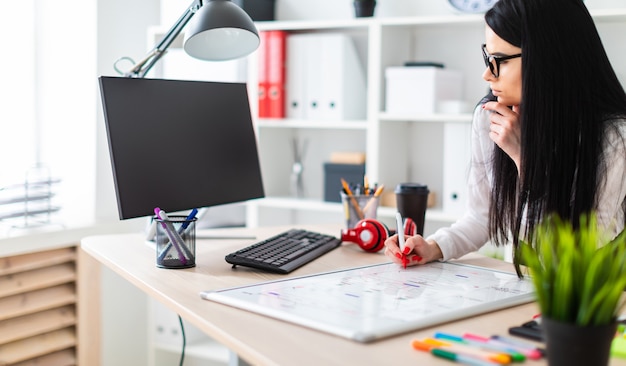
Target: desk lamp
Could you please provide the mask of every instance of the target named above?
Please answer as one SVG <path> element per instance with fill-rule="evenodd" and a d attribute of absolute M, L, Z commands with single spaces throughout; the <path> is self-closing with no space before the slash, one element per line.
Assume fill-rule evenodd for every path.
<path fill-rule="evenodd" d="M 165 53 L 167 49 L 194 15 L 198 14 L 186 32 L 183 44 L 184 50 L 191 56 L 202 60 L 213 61 L 223 61 L 235 59 L 245 56 L 253 52 L 261 44 L 258 32 L 252 20 L 244 10 L 229 0 L 194 0 L 191 4 L 154 49 L 148 53 L 146 57 L 134 65 L 131 70 L 125 73 L 124 77 L 137 78 L 143 78 L 147 73 Z"/>

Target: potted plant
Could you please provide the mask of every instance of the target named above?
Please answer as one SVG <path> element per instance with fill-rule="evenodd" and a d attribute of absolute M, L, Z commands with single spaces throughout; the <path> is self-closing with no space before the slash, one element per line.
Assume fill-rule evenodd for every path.
<path fill-rule="evenodd" d="M 568 223 L 555 216 L 549 217 L 538 226 L 530 240 L 520 245 L 517 255 L 528 268 L 536 291 L 536 297 L 541 313 L 541 324 L 546 342 L 548 364 L 553 365 L 607 365 L 609 359 L 611 343 L 617 327 L 616 317 L 624 305 L 623 294 L 626 284 L 626 230 L 611 240 L 598 228 L 596 214 L 581 216 L 579 228 L 575 229 Z M 603 242 L 608 244 L 599 247 Z"/>
<path fill-rule="evenodd" d="M 374 0 L 354 0 L 353 2 L 355 9 L 355 16 L 358 17 L 372 17 L 374 14 L 375 7 L 376 5 L 376 1 Z"/>

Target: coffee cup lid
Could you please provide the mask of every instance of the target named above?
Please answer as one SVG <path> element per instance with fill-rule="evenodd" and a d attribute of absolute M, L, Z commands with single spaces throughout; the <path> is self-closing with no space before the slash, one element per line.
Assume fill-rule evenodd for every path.
<path fill-rule="evenodd" d="M 401 183 L 397 185 L 395 189 L 395 193 L 405 194 L 414 193 L 418 193 L 429 192 L 428 187 L 428 186 L 423 184 L 417 183 Z"/>

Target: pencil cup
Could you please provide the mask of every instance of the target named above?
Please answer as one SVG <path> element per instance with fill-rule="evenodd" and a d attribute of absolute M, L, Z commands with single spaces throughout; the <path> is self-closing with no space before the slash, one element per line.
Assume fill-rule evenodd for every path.
<path fill-rule="evenodd" d="M 402 183 L 397 185 L 395 190 L 397 209 L 403 218 L 411 218 L 416 225 L 416 234 L 423 235 L 424 229 L 425 213 L 427 208 L 427 204 L 429 191 L 428 186 L 416 183 Z"/>
<path fill-rule="evenodd" d="M 340 191 L 346 222 L 347 229 L 354 228 L 359 221 L 366 218 L 377 219 L 377 211 L 379 204 L 379 197 L 372 195 L 348 195 Z"/>
<path fill-rule="evenodd" d="M 157 267 L 175 269 L 195 267 L 195 262 L 196 218 L 188 220 L 185 216 L 179 216 L 171 215 L 168 220 L 162 220 L 155 217 L 156 225 L 156 261 Z"/>

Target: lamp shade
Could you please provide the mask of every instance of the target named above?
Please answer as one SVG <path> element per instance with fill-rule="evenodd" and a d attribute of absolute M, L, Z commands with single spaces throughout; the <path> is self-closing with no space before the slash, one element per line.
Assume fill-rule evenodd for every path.
<path fill-rule="evenodd" d="M 217 61 L 231 60 L 245 56 L 256 50 L 260 43 L 258 32 L 252 20 L 244 10 L 229 0 L 211 0 L 198 10 L 188 27 L 185 35 L 183 49 L 191 56 L 202 60 Z"/>

